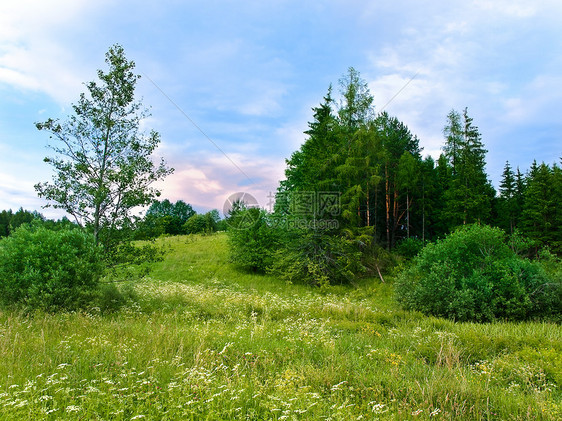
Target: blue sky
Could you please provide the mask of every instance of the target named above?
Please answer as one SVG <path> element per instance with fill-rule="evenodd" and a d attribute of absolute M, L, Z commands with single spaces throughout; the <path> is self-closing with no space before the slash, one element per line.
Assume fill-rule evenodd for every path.
<path fill-rule="evenodd" d="M 17 1 L 0 3 L 0 209 L 38 209 L 50 218 L 61 214 L 41 208 L 45 203 L 35 195 L 34 183 L 51 180 L 51 168 L 44 163 L 49 136 L 35 129 L 34 122 L 66 116 L 87 82 L 96 78 L 96 69 L 105 68 L 104 54 L 113 43 L 123 44 L 128 58 L 134 60 L 141 78 L 136 93 L 153 112 L 143 125 L 160 132 L 163 140 L 158 152 L 176 171 L 160 185 L 165 198 L 190 202 L 197 210 L 220 209 L 229 195 L 240 190 L 252 193 L 264 207 L 269 193 L 275 190 L 283 174 L 286 158 L 303 143 L 312 108 L 320 103 L 330 84 L 334 86 L 351 65 L 368 81 L 377 112 L 416 75 L 385 109 L 405 123 L 418 136 L 425 155 L 438 156 L 443 142 L 443 128 L 448 111 L 468 108 L 488 150 L 487 170 L 496 188 L 506 161 L 525 172 L 533 161 L 558 162 L 562 153 L 562 4 L 558 0 L 374 1 L 167 1 Z M 162 89 L 207 135 L 203 135 L 158 89 Z M 209 136 L 228 156 L 223 154 L 205 137 Z"/>

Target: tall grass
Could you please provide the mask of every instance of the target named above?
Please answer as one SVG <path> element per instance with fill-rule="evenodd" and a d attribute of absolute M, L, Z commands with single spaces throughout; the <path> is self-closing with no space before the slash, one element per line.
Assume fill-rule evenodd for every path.
<path fill-rule="evenodd" d="M 553 420 L 562 418 L 562 328 L 552 323 L 506 323 L 484 324 L 456 323 L 396 309 L 392 297 L 392 286 L 375 280 L 362 281 L 358 285 L 321 291 L 307 286 L 286 284 L 272 277 L 242 273 L 229 264 L 224 234 L 211 236 L 168 237 L 160 241 L 169 251 L 164 261 L 156 264 L 150 278 L 118 287 L 129 290 L 129 303 L 114 314 L 102 314 L 96 307 L 81 313 L 47 314 L 0 313 L 0 419 L 82 419 L 221 420 L 230 419 L 279 420 L 442 419 Z"/>

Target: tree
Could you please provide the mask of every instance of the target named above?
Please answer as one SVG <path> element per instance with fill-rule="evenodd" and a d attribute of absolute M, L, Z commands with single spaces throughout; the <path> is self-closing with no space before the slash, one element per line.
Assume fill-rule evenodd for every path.
<path fill-rule="evenodd" d="M 361 78 L 360 73 L 352 67 L 350 67 L 347 74 L 339 80 L 342 97 L 342 102 L 338 114 L 341 125 L 351 133 L 358 129 L 372 118 L 372 104 L 374 99 L 369 90 L 367 82 Z"/>
<path fill-rule="evenodd" d="M 255 272 L 265 272 L 272 264 L 274 260 L 274 253 L 279 247 L 278 237 L 279 231 L 275 229 L 271 223 L 269 214 L 265 211 L 256 207 L 252 208 L 246 208 L 243 205 L 230 215 L 229 229 L 227 229 L 231 261 L 242 268 Z"/>
<path fill-rule="evenodd" d="M 407 206 L 401 206 L 400 196 L 399 169 L 400 160 L 405 152 L 411 154 L 415 161 L 419 162 L 420 156 L 419 139 L 411 133 L 408 127 L 395 117 L 390 117 L 386 112 L 382 112 L 377 118 L 375 122 L 379 135 L 382 139 L 383 155 L 383 171 L 385 196 L 384 205 L 386 238 L 387 248 L 390 249 L 396 244 L 398 233 L 402 226 Z"/>
<path fill-rule="evenodd" d="M 135 86 L 140 76 L 133 74 L 135 63 L 126 59 L 123 47 L 114 44 L 105 55 L 109 71 L 98 70 L 99 81 L 93 81 L 86 84 L 88 95 L 82 93 L 77 103 L 72 105 L 74 113 L 64 122 L 52 118 L 42 123 L 36 123 L 36 128 L 50 132 L 63 146 L 50 146 L 57 156 L 44 158 L 55 170 L 52 183 L 40 183 L 35 186 L 38 195 L 50 202 L 47 206 L 63 209 L 73 217 L 79 225 L 88 227 L 92 230 L 96 244 L 110 242 L 118 229 L 129 223 L 132 208 L 149 205 L 160 192 L 151 185 L 174 171 L 165 165 L 163 160 L 156 166 L 150 158 L 160 141 L 160 136 L 155 130 L 147 134 L 140 132 L 140 121 L 148 116 L 148 112 L 134 97 Z"/>
<path fill-rule="evenodd" d="M 555 223 L 556 211 L 558 204 L 555 191 L 554 174 L 553 170 L 547 164 L 542 163 L 538 166 L 535 160 L 531 167 L 526 183 L 522 216 L 522 227 L 523 233 L 535 241 L 537 247 L 552 244 L 556 241 L 556 235 L 559 230 Z"/>
<path fill-rule="evenodd" d="M 472 124 L 473 119 L 469 117 L 466 107 L 461 117 L 454 109 L 448 116 L 448 123 L 444 131 L 446 135 L 446 143 L 443 148 L 452 168 L 452 172 L 450 186 L 445 195 L 446 214 L 450 222 L 450 228 L 463 224 L 475 222 L 488 222 L 491 212 L 491 202 L 495 194 L 485 171 L 485 151 L 478 128 Z"/>
<path fill-rule="evenodd" d="M 185 233 L 182 226 L 193 216 L 196 214 L 191 205 L 179 200 L 174 204 L 167 199 L 161 201 L 155 200 L 146 213 L 145 220 L 146 224 L 153 224 L 157 221 L 161 226 L 166 234 L 176 235 Z"/>
<path fill-rule="evenodd" d="M 410 215 L 411 198 L 410 194 L 415 188 L 418 182 L 419 174 L 419 167 L 418 162 L 409 151 L 405 151 L 399 160 L 398 169 L 398 179 L 399 187 L 406 190 L 406 200 L 407 214 L 406 218 L 407 232 L 407 238 L 410 238 L 410 228 L 411 224 Z"/>
<path fill-rule="evenodd" d="M 308 123 L 309 129 L 304 132 L 308 137 L 300 149 L 292 154 L 290 158 L 286 160 L 287 167 L 285 171 L 286 179 L 281 182 L 280 193 L 300 191 L 313 191 L 332 190 L 335 179 L 333 160 L 333 156 L 340 148 L 337 132 L 338 123 L 332 111 L 333 101 L 330 87 L 323 103 L 312 109 L 314 120 Z"/>
<path fill-rule="evenodd" d="M 210 211 L 205 214 L 194 214 L 187 220 L 183 226 L 183 229 L 186 234 L 191 234 L 202 233 L 209 234 L 217 231 L 217 225 L 220 219 L 219 215 L 218 210 L 214 209 L 215 210 Z"/>
<path fill-rule="evenodd" d="M 457 111 L 451 110 L 447 116 L 448 123 L 445 127 L 443 132 L 445 136 L 446 142 L 443 148 L 444 153 L 451 165 L 452 169 L 452 174 L 455 175 L 457 170 L 457 165 L 460 160 L 460 151 L 463 143 L 461 117 Z"/>
<path fill-rule="evenodd" d="M 506 163 L 500 184 L 499 209 L 499 215 L 498 217 L 501 227 L 506 230 L 508 229 L 512 235 L 514 231 L 518 214 L 517 203 L 517 179 L 508 161 Z"/>

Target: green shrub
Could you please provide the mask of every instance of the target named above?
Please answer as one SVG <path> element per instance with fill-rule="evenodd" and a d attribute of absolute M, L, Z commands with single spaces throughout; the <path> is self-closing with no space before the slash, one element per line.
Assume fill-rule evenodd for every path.
<path fill-rule="evenodd" d="M 421 239 L 412 237 L 410 238 L 404 239 L 398 243 L 395 249 L 395 252 L 404 257 L 408 259 L 412 259 L 423 249 L 424 245 L 423 241 Z"/>
<path fill-rule="evenodd" d="M 257 272 L 264 272 L 272 265 L 274 257 L 274 252 L 278 247 L 279 240 L 277 231 L 268 219 L 268 214 L 263 210 L 256 208 L 250 208 L 237 211 L 228 221 L 228 227 L 227 231 L 229 239 L 230 258 L 232 262 L 245 269 Z"/>
<path fill-rule="evenodd" d="M 490 321 L 496 319 L 520 320 L 535 317 L 549 317 L 560 311 L 560 284 L 551 278 L 539 263 L 529 261 L 518 256 L 507 246 L 504 232 L 497 228 L 479 225 L 470 225 L 456 231 L 437 243 L 426 246 L 415 259 L 414 264 L 399 275 L 396 286 L 397 299 L 405 308 L 418 310 L 428 314 L 450 318 L 462 321 Z"/>
<path fill-rule="evenodd" d="M 203 214 L 196 214 L 192 216 L 187 220 L 183 226 L 183 231 L 187 234 L 195 234 L 202 233 L 209 234 L 217 231 L 217 224 L 219 219 L 218 215 L 218 211 L 214 210 Z"/>
<path fill-rule="evenodd" d="M 97 286 L 104 269 L 101 249 L 95 245 L 93 237 L 79 229 L 64 229 L 53 231 L 37 225 L 19 227 L 11 236 L 0 240 L 0 303 L 5 306 L 22 305 L 32 308 L 41 308 L 50 310 L 78 308 L 88 300 L 88 296 Z"/>
<path fill-rule="evenodd" d="M 302 282 L 323 287 L 336 284 L 343 284 L 352 282 L 356 275 L 365 270 L 361 262 L 361 254 L 355 241 L 343 237 L 324 234 L 320 232 L 292 232 L 284 236 L 282 243 L 282 248 L 276 251 L 270 271 L 282 279 L 291 282 Z"/>

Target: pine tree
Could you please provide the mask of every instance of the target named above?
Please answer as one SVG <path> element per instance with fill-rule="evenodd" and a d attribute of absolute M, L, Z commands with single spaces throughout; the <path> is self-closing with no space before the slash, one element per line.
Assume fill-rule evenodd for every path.
<path fill-rule="evenodd" d="M 418 184 L 419 174 L 419 163 L 409 151 L 405 151 L 400 158 L 398 166 L 398 183 L 400 188 L 406 191 L 406 218 L 407 238 L 410 238 L 410 228 L 411 224 L 410 213 L 412 194 Z"/>
<path fill-rule="evenodd" d="M 352 134 L 363 126 L 372 119 L 373 112 L 372 105 L 374 99 L 370 92 L 366 81 L 362 79 L 358 71 L 350 67 L 347 74 L 339 80 L 342 97 L 342 101 L 338 113 L 339 121 L 345 132 Z"/>
<path fill-rule="evenodd" d="M 525 234 L 535 241 L 537 249 L 545 245 L 551 244 L 556 238 L 557 227 L 554 227 L 556 211 L 556 199 L 553 184 L 553 172 L 551 168 L 543 162 L 539 165 L 534 161 L 527 177 L 522 216 L 522 227 Z"/>
<path fill-rule="evenodd" d="M 290 159 L 286 160 L 287 166 L 285 173 L 286 179 L 281 182 L 280 192 L 310 191 L 333 190 L 336 177 L 333 162 L 334 154 L 341 149 L 340 140 L 338 133 L 338 123 L 333 114 L 333 101 L 330 87 L 323 103 L 313 109 L 313 121 L 309 123 L 309 128 L 305 133 L 308 137 L 299 150 L 293 153 Z"/>
<path fill-rule="evenodd" d="M 383 178 L 385 198 L 384 203 L 384 224 L 386 235 L 386 244 L 389 249 L 394 247 L 399 235 L 399 231 L 404 224 L 407 208 L 405 201 L 401 201 L 401 189 L 398 180 L 398 171 L 400 159 L 406 150 L 415 158 L 416 162 L 420 160 L 420 151 L 418 138 L 411 133 L 407 126 L 394 117 L 390 117 L 385 111 L 377 117 L 375 122 L 382 144 L 383 152 L 382 174 Z"/>
<path fill-rule="evenodd" d="M 500 183 L 498 206 L 499 213 L 498 218 L 501 228 L 509 231 L 512 235 L 516 227 L 517 209 L 517 181 L 509 162 L 506 162 L 502 176 L 502 179 Z"/>
<path fill-rule="evenodd" d="M 451 110 L 447 116 L 448 124 L 445 126 L 444 131 L 446 142 L 443 148 L 444 154 L 450 162 L 452 170 L 452 174 L 456 176 L 457 170 L 457 164 L 459 164 L 461 151 L 464 145 L 463 138 L 463 134 L 460 114 L 456 110 Z"/>
<path fill-rule="evenodd" d="M 445 196 L 446 215 L 449 220 L 449 228 L 474 222 L 488 222 L 491 215 L 491 203 L 495 193 L 487 177 L 485 170 L 485 151 L 478 128 L 472 124 L 473 119 L 469 117 L 466 107 L 461 118 L 461 136 L 457 136 L 459 122 L 457 118 L 458 114 L 454 111 L 449 114 L 449 123 L 445 130 L 445 134 L 450 132 L 454 134 L 447 137 L 444 149 L 446 155 L 452 168 L 452 174 L 450 186 Z"/>

